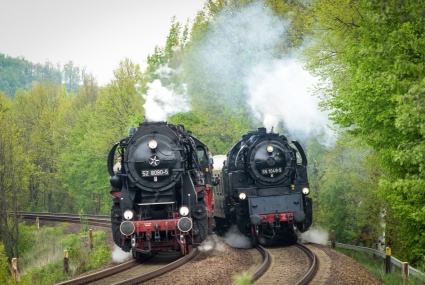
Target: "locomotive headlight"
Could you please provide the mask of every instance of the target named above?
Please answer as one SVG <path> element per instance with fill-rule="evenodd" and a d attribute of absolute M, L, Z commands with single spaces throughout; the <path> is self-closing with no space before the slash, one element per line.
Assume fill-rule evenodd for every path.
<path fill-rule="evenodd" d="M 305 195 L 308 195 L 310 191 L 308 187 L 307 189 L 306 187 L 302 189 L 302 193 Z"/>
<path fill-rule="evenodd" d="M 129 210 L 126 210 L 123 215 L 126 220 L 130 220 L 132 219 L 134 214 L 133 215 L 133 211 Z"/>
<path fill-rule="evenodd" d="M 179 212 L 181 216 L 187 216 L 189 213 L 189 208 L 186 206 L 182 206 L 181 208 L 180 206 Z"/>
<path fill-rule="evenodd" d="M 247 196 L 246 197 L 246 193 L 241 192 L 240 194 L 239 192 L 239 199 L 241 200 L 245 200 Z"/>
<path fill-rule="evenodd" d="M 266 149 L 268 151 L 266 152 L 272 153 L 274 149 L 272 145 L 268 145 Z"/>
<path fill-rule="evenodd" d="M 149 141 L 148 145 L 151 150 L 152 148 L 152 150 L 156 148 L 157 146 L 157 141 L 156 140 L 153 140 Z"/>

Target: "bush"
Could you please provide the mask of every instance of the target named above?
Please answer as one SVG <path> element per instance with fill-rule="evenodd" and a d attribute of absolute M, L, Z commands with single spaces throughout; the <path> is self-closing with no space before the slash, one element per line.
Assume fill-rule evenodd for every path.
<path fill-rule="evenodd" d="M 85 252 L 82 245 L 81 238 L 83 235 L 89 236 L 89 232 L 81 231 L 77 234 L 69 234 L 65 236 L 62 229 L 59 227 L 43 227 L 34 235 L 36 242 L 31 244 L 33 247 L 27 250 L 27 256 L 22 257 L 28 269 L 21 276 L 21 280 L 18 284 L 50 284 L 60 282 L 88 271 L 94 270 L 111 261 L 111 250 L 108 246 L 106 240 L 106 233 L 101 231 L 93 232 L 94 248 L 90 252 Z M 69 266 L 68 274 L 64 271 L 63 258 L 63 249 L 68 250 Z M 61 245 L 62 249 L 56 251 L 56 256 L 51 253 L 54 243 Z M 37 260 L 31 259 L 29 256 L 38 258 Z M 29 268 L 29 263 L 33 268 Z"/>
<path fill-rule="evenodd" d="M 246 273 L 248 272 L 244 272 L 240 275 L 234 275 L 233 278 L 236 284 L 239 285 L 249 285 L 251 284 L 253 279 L 253 275 L 251 274 Z"/>
<path fill-rule="evenodd" d="M 67 279 L 70 277 L 66 273 L 63 268 L 63 260 L 58 260 L 48 264 L 44 266 L 31 269 L 27 274 L 23 275 L 19 283 L 21 285 L 38 285 L 53 284 Z"/>
<path fill-rule="evenodd" d="M 11 276 L 10 278 L 8 264 L 8 259 L 6 253 L 4 249 L 4 244 L 2 243 L 0 243 L 0 284 L 10 284 Z"/>

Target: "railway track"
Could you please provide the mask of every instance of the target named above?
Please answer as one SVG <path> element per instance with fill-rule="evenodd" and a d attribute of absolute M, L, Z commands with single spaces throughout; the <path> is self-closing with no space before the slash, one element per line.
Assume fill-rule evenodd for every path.
<path fill-rule="evenodd" d="M 155 278 L 173 270 L 187 263 L 192 260 L 198 255 L 199 251 L 195 249 L 191 254 L 173 261 L 166 261 L 167 264 L 158 266 L 155 255 L 152 259 L 141 264 L 134 260 L 100 271 L 77 278 L 58 283 L 58 285 L 93 284 L 113 284 L 117 285 L 138 284 Z M 18 212 L 17 215 L 24 219 L 29 219 L 33 220 L 38 219 L 59 222 L 82 223 L 103 227 L 110 228 L 110 216 L 100 216 L 65 214 L 38 213 Z M 250 272 L 254 277 L 253 279 L 256 284 L 275 284 L 280 282 L 268 283 L 268 275 L 273 276 L 273 271 L 272 260 L 282 254 L 274 251 L 286 250 L 281 248 L 266 249 L 260 246 L 254 248 L 260 253 L 262 261 L 258 262 L 258 266 Z M 317 269 L 317 262 L 314 253 L 308 248 L 300 243 L 293 247 L 298 249 L 298 254 L 301 252 L 305 255 L 305 260 L 300 262 L 297 266 L 301 267 L 305 264 L 309 264 L 302 275 L 297 277 L 296 281 L 287 284 L 300 284 L 298 285 L 308 284 L 312 279 Z M 274 266 L 281 269 L 291 265 L 275 262 Z M 127 276 L 136 275 L 130 271 L 137 272 L 137 276 L 130 278 Z M 272 280 L 277 277 L 271 277 Z"/>
<path fill-rule="evenodd" d="M 78 278 L 59 283 L 56 285 L 69 285 L 92 284 L 103 284 L 126 285 L 137 284 L 142 283 L 171 271 L 185 264 L 193 259 L 198 255 L 199 251 L 195 248 L 191 253 L 163 266 L 153 266 L 158 256 L 156 256 L 146 262 L 141 264 L 137 261 L 130 261 L 118 266 L 88 275 Z M 126 276 L 126 279 L 116 280 L 117 278 L 113 276 L 119 273 L 123 273 L 120 275 Z M 138 275 L 130 278 L 127 276 Z M 133 273 L 128 272 L 131 269 Z"/>
<path fill-rule="evenodd" d="M 310 266 L 309 267 L 304 275 L 296 284 L 299 285 L 309 284 L 312 279 L 313 279 L 318 269 L 318 262 L 316 256 L 311 249 L 310 249 L 306 246 L 302 244 L 299 243 L 295 245 L 302 250 L 308 257 Z"/>
<path fill-rule="evenodd" d="M 252 273 L 253 277 L 253 281 L 257 280 L 269 269 L 271 262 L 271 258 L 269 253 L 266 249 L 261 246 L 258 245 L 256 248 L 260 253 L 262 255 L 263 261 L 259 267 Z"/>
<path fill-rule="evenodd" d="M 110 216 L 103 216 L 89 215 L 81 214 L 83 215 L 71 214 L 52 213 L 34 212 L 16 212 L 17 216 L 23 219 L 31 220 L 35 220 L 38 218 L 42 220 L 57 222 L 83 223 L 86 223 L 91 225 L 110 228 L 111 224 Z M 10 213 L 11 215 L 16 213 Z"/>
<path fill-rule="evenodd" d="M 315 255 L 309 248 L 302 244 L 297 243 L 293 246 L 287 247 L 279 247 L 267 248 L 268 253 L 272 261 L 268 270 L 258 278 L 256 278 L 254 284 L 291 284 L 302 285 L 309 284 L 316 274 L 318 267 L 318 263 Z"/>

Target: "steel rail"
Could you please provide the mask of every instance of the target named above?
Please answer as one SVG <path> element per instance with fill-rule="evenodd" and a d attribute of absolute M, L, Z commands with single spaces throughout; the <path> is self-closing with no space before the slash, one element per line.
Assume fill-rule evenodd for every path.
<path fill-rule="evenodd" d="M 9 215 L 13 215 L 15 214 L 19 217 L 23 219 L 29 220 L 38 218 L 44 220 L 60 222 L 81 223 L 86 223 L 92 225 L 107 227 L 109 228 L 111 225 L 111 221 L 109 216 L 82 215 L 61 213 L 54 213 L 32 212 L 10 212 Z"/>
<path fill-rule="evenodd" d="M 298 285 L 305 285 L 312 281 L 317 271 L 318 267 L 318 263 L 315 255 L 312 250 L 311 250 L 306 246 L 302 244 L 298 243 L 294 245 L 296 246 L 302 250 L 308 257 L 310 261 L 310 266 L 308 270 L 304 276 L 295 284 Z"/>
<path fill-rule="evenodd" d="M 141 264 L 136 260 L 132 260 L 127 262 L 126 262 L 108 269 L 107 269 L 97 272 L 84 276 L 76 278 L 61 282 L 62 283 L 56 283 L 56 285 L 77 285 L 88 284 L 95 281 L 99 280 L 104 279 L 115 274 L 125 271 L 136 266 Z"/>
<path fill-rule="evenodd" d="M 115 283 L 112 285 L 128 285 L 139 284 L 160 276 L 173 270 L 184 265 L 193 259 L 199 254 L 199 249 L 195 248 L 187 255 L 182 257 L 177 260 L 162 267 L 158 269 L 143 275 L 126 280 L 120 281 L 122 282 Z"/>
<path fill-rule="evenodd" d="M 257 280 L 260 277 L 269 269 L 271 262 L 271 258 L 269 252 L 263 247 L 259 245 L 257 245 L 256 248 L 261 254 L 263 258 L 263 262 L 262 263 L 253 274 L 253 281 Z"/>

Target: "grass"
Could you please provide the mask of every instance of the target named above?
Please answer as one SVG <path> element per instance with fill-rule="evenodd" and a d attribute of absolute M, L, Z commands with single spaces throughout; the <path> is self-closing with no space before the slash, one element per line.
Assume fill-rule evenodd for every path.
<path fill-rule="evenodd" d="M 386 274 L 385 260 L 380 257 L 374 255 L 370 253 L 355 251 L 339 248 L 334 249 L 352 258 L 362 265 L 379 279 L 382 280 L 385 285 L 389 285 L 412 284 L 425 284 L 425 280 L 417 280 L 416 276 L 410 275 L 408 279 L 407 278 L 403 284 L 403 278 L 401 274 L 401 269 L 393 266 L 391 274 Z"/>
<path fill-rule="evenodd" d="M 27 227 L 26 229 L 32 236 L 32 246 L 28 249 L 27 249 L 23 255 L 19 257 L 19 261 L 20 275 L 24 275 L 28 271 L 35 267 L 41 267 L 52 262 L 63 258 L 64 245 L 60 241 L 67 236 L 63 232 L 67 225 L 67 223 L 62 223 L 55 227 L 42 227 L 37 231 L 35 227 Z"/>
<path fill-rule="evenodd" d="M 31 247 L 19 258 L 20 276 L 19 285 L 34 284 L 43 285 L 57 283 L 79 275 L 85 272 L 98 268 L 111 261 L 111 248 L 107 245 L 105 232 L 101 231 L 97 231 L 93 232 L 93 237 L 94 243 L 93 250 L 89 251 L 84 251 L 81 240 L 82 235 L 89 236 L 89 232 L 83 227 L 78 234 L 65 234 L 64 231 L 68 224 L 64 223 L 54 227 L 42 227 L 39 231 L 32 227 L 25 229 L 32 232 L 34 241 Z M 64 250 L 67 250 L 69 267 L 68 272 L 64 271 Z"/>

